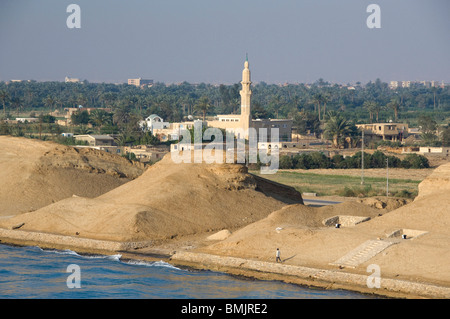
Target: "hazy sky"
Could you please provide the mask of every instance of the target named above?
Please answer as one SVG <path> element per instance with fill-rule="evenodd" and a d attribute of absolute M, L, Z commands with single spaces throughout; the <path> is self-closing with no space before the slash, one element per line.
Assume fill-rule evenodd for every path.
<path fill-rule="evenodd" d="M 178 82 L 228 84 L 240 81 L 245 54 L 248 53 L 253 82 L 282 83 L 313 82 L 320 78 L 331 82 L 344 83 L 366 82 L 379 78 L 383 81 L 398 80 L 433 80 L 450 82 L 450 0 L 194 0 L 0 0 L 0 81 L 15 79 L 33 79 L 39 81 L 64 81 L 65 75 L 95 82 L 124 83 L 129 78 L 140 77 L 168 83 Z M 81 29 L 69 29 L 66 24 L 67 6 L 73 2 L 81 7 Z M 369 29 L 366 24 L 368 4 L 377 3 L 381 9 L 381 29 Z"/>

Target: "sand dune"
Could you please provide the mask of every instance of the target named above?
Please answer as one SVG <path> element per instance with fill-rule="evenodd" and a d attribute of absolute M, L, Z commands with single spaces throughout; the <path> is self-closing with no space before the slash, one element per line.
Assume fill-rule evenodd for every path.
<path fill-rule="evenodd" d="M 320 268 L 337 268 L 331 264 L 362 244 L 370 240 L 393 241 L 394 245 L 350 271 L 365 273 L 367 265 L 375 263 L 380 266 L 384 276 L 393 278 L 437 283 L 450 286 L 450 274 L 448 266 L 450 262 L 450 199 L 449 193 L 450 163 L 440 167 L 420 184 L 420 193 L 417 199 L 410 203 L 388 212 L 374 208 L 359 202 L 347 202 L 337 205 L 315 208 L 298 205 L 290 205 L 272 213 L 268 217 L 235 232 L 223 240 L 202 248 L 198 251 L 217 255 L 232 256 L 268 261 L 274 261 L 276 248 L 281 248 L 287 264 L 310 266 Z M 370 217 L 370 220 L 350 227 L 337 228 L 324 226 L 323 221 L 328 217 L 348 215 Z M 402 235 L 408 236 L 402 240 Z"/>
<path fill-rule="evenodd" d="M 4 227 L 12 227 L 18 224 L 24 224 L 20 229 L 91 238 L 121 241 L 140 241 L 171 238 L 179 236 L 221 229 L 241 227 L 265 217 L 272 212 L 286 205 L 282 195 L 272 196 L 274 185 L 261 183 L 261 179 L 248 174 L 245 166 L 238 164 L 173 164 L 169 153 L 165 158 L 148 169 L 139 177 L 96 198 L 73 197 L 65 199 L 30 213 L 20 215 L 3 222 Z M 302 202 L 301 195 L 286 186 L 278 185 L 279 189 L 285 189 L 287 195 L 284 199 L 289 202 Z"/>
<path fill-rule="evenodd" d="M 376 241 L 393 243 L 389 247 L 352 267 L 343 271 L 367 275 L 367 266 L 374 263 L 381 268 L 382 277 L 417 282 L 430 283 L 450 287 L 450 273 L 447 268 L 450 263 L 450 164 L 441 165 L 419 185 L 419 196 L 409 203 L 394 199 L 386 203 L 380 198 L 350 201 L 318 208 L 304 205 L 300 194 L 290 187 L 274 183 L 248 173 L 245 166 L 237 164 L 173 164 L 170 154 L 141 174 L 138 167 L 130 166 L 103 154 L 83 152 L 50 143 L 0 137 L 0 144 L 3 148 L 0 176 L 2 185 L 0 199 L 5 203 L 2 214 L 15 213 L 15 217 L 0 219 L 0 227 L 11 229 L 20 226 L 20 230 L 65 235 L 76 237 L 127 242 L 132 241 L 154 241 L 153 249 L 187 249 L 193 252 L 274 262 L 276 248 L 280 248 L 284 264 L 341 271 L 336 263 L 364 243 Z M 89 198 L 81 192 L 97 186 L 98 195 Z M 17 214 L 29 208 L 31 204 L 42 206 L 35 211 Z M 185 237 L 197 241 L 195 245 L 186 245 Z M 330 219 L 343 225 L 336 229 Z M 119 176 L 125 176 L 130 180 L 124 184 Z M 110 180 L 123 183 L 114 188 Z M 65 195 L 57 199 L 58 189 Z"/>
<path fill-rule="evenodd" d="M 0 136 L 0 216 L 7 216 L 35 210 L 73 195 L 93 198 L 113 189 L 141 175 L 144 169 L 141 165 L 134 164 L 119 156 L 92 149 L 79 149 L 50 142 L 5 136 Z"/>

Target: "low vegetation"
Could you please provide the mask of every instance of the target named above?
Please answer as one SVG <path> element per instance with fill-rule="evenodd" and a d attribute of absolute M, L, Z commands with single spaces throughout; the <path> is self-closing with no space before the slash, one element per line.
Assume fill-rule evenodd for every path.
<path fill-rule="evenodd" d="M 324 174 L 308 173 L 292 171 L 279 171 L 275 174 L 271 175 L 270 174 L 262 176 L 273 181 L 291 186 L 302 193 L 315 193 L 319 196 L 331 196 L 335 195 L 349 197 L 361 197 L 386 196 L 387 178 L 375 177 L 365 177 L 363 186 L 361 183 L 361 178 L 356 176 L 352 176 L 332 174 L 328 175 Z M 418 192 L 418 185 L 422 180 L 400 179 L 389 179 L 389 185 L 388 192 L 389 196 L 408 198 L 414 198 Z M 260 171 L 252 171 L 252 173 L 258 175 Z M 341 174 L 346 174 L 344 169 Z"/>
<path fill-rule="evenodd" d="M 362 152 L 358 152 L 352 156 L 335 155 L 330 158 L 319 152 L 299 154 L 292 156 L 284 155 L 280 156 L 279 162 L 280 160 L 279 169 L 301 169 L 336 168 L 340 169 L 361 168 L 362 166 Z M 409 154 L 403 159 L 393 156 L 388 156 L 380 151 L 376 151 L 372 154 L 366 153 L 364 151 L 364 168 L 384 168 L 388 165 L 393 168 L 412 168 L 417 169 L 430 167 L 428 159 L 424 156 L 415 154 Z"/>

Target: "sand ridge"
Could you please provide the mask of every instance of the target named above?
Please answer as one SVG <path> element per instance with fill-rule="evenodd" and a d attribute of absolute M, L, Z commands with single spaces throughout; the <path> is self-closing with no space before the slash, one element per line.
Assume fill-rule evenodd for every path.
<path fill-rule="evenodd" d="M 419 185 L 419 195 L 414 201 L 404 202 L 398 198 L 385 201 L 380 198 L 354 200 L 318 208 L 304 205 L 300 194 L 289 187 L 264 181 L 248 173 L 247 168 L 240 164 L 197 164 L 189 163 L 175 164 L 167 156 L 139 176 L 117 187 L 95 197 L 69 196 L 31 212 L 23 213 L 7 219 L 0 219 L 0 227 L 25 239 L 30 234 L 64 236 L 86 240 L 91 239 L 114 243 L 147 241 L 154 246 L 135 249 L 129 254 L 142 254 L 158 251 L 171 254 L 178 263 L 183 263 L 183 252 L 189 252 L 189 258 L 197 260 L 197 266 L 209 268 L 214 266 L 201 262 L 200 256 L 208 256 L 219 269 L 228 270 L 219 260 L 233 258 L 267 266 L 275 263 L 275 249 L 281 248 L 283 264 L 278 265 L 279 275 L 259 274 L 264 278 L 275 278 L 283 280 L 283 266 L 306 267 L 320 276 L 326 271 L 365 276 L 369 265 L 379 265 L 383 279 L 410 283 L 422 283 L 450 289 L 450 232 L 449 190 L 450 186 L 450 164 L 441 165 Z M 42 157 L 42 153 L 53 154 L 61 149 L 48 152 L 50 145 L 19 140 L 14 141 L 25 150 L 29 146 L 41 155 L 29 158 L 25 155 L 14 161 L 14 151 L 3 152 L 10 157 L 8 168 L 22 169 L 18 178 L 26 183 L 18 184 L 10 177 L 8 187 L 26 188 L 36 169 L 34 165 L 23 165 Z M 362 244 L 375 241 L 393 242 L 389 247 L 350 268 L 338 266 L 336 262 Z M 338 228 L 325 225 L 324 220 L 337 216 L 341 218 L 363 217 L 369 220 L 357 224 Z M 231 271 L 246 274 L 245 263 L 240 263 Z M 81 164 L 82 168 L 76 171 L 85 182 L 82 172 L 93 170 L 87 165 Z M 48 162 L 47 167 L 57 166 L 61 159 L 57 156 Z M 11 170 L 2 171 L 3 176 L 12 175 Z M 72 154 L 73 150 L 63 148 L 64 152 Z M 76 169 L 71 166 L 57 169 Z M 78 186 L 79 180 L 72 180 Z"/>
<path fill-rule="evenodd" d="M 2 204 L 0 208 L 0 216 L 8 216 L 36 210 L 65 198 L 72 197 L 73 195 L 93 198 L 113 189 L 141 175 L 144 170 L 144 166 L 138 163 L 133 163 L 120 156 L 93 149 L 79 149 L 54 143 L 24 138 L 5 136 L 0 136 L 0 200 Z"/>
<path fill-rule="evenodd" d="M 9 228 L 22 224 L 21 231 L 35 231 L 104 240 L 131 241 L 159 240 L 228 228 L 235 229 L 264 218 L 273 211 L 287 205 L 280 194 L 275 198 L 269 194 L 274 191 L 265 184 L 261 184 L 261 178 L 256 178 L 247 172 L 247 166 L 240 164 L 204 164 L 186 163 L 174 164 L 169 153 L 160 161 L 152 166 L 137 178 L 95 198 L 73 197 L 67 198 L 32 212 L 23 214 L 2 222 L 1 226 Z M 278 186 L 286 189 L 287 194 L 284 198 L 290 202 L 302 202 L 301 195 L 287 186 Z"/>

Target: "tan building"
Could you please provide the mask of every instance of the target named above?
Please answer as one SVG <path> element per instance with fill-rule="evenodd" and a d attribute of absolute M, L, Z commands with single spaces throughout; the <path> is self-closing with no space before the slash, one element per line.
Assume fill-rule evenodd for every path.
<path fill-rule="evenodd" d="M 135 78 L 137 79 L 128 79 L 128 85 L 133 85 L 139 87 L 148 86 L 152 86 L 153 84 L 153 80 L 144 79 L 140 78 Z"/>
<path fill-rule="evenodd" d="M 113 137 L 112 137 L 108 135 L 93 135 L 90 134 L 86 135 L 78 135 L 74 136 L 75 140 L 78 141 L 84 141 L 88 142 L 89 146 L 113 146 L 115 145 Z"/>
<path fill-rule="evenodd" d="M 242 88 L 240 92 L 241 100 L 241 111 L 240 115 L 233 114 L 229 115 L 217 115 L 216 120 L 207 122 L 207 127 L 213 127 L 220 128 L 235 134 L 236 138 L 242 138 L 249 139 L 249 129 L 255 128 L 259 138 L 260 133 L 259 129 L 263 128 L 267 129 L 267 141 L 270 141 L 271 134 L 271 130 L 275 128 L 279 130 L 279 141 L 291 141 L 292 120 L 286 119 L 252 119 L 251 114 L 251 97 L 252 93 L 251 88 L 251 77 L 248 60 L 247 58 L 244 64 L 244 69 L 242 73 L 242 80 L 241 82 Z M 241 136 L 242 133 L 245 136 Z"/>
<path fill-rule="evenodd" d="M 240 90 L 241 102 L 240 114 L 222 114 L 215 116 L 213 120 L 208 120 L 204 122 L 200 120 L 182 122 L 174 123 L 170 123 L 162 128 L 153 128 L 152 133 L 163 141 L 179 139 L 182 130 L 192 129 L 196 122 L 202 122 L 203 126 L 221 129 L 228 133 L 232 133 L 237 139 L 249 139 L 249 129 L 255 129 L 259 141 L 261 138 L 259 129 L 266 129 L 267 135 L 265 140 L 270 141 L 273 128 L 278 130 L 280 141 L 289 142 L 292 140 L 291 130 L 293 120 L 289 119 L 252 119 L 251 114 L 251 78 L 248 59 L 246 59 L 242 73 L 242 82 L 241 80 L 242 89 Z M 156 118 L 158 115 L 151 115 Z"/>
<path fill-rule="evenodd" d="M 408 124 L 400 123 L 375 123 L 371 124 L 364 124 L 356 125 L 360 130 L 364 130 L 365 138 L 370 139 L 374 139 L 392 141 L 401 141 L 407 137 L 409 129 Z"/>
<path fill-rule="evenodd" d="M 65 79 L 65 83 L 79 83 L 81 82 L 80 79 L 76 78 L 71 78 L 66 76 Z"/>
<path fill-rule="evenodd" d="M 152 163 L 156 162 L 160 160 L 169 152 L 169 148 L 167 147 L 156 147 L 144 145 L 136 145 L 138 146 L 124 147 L 123 150 L 123 154 L 129 153 L 133 153 L 140 162 L 152 162 Z"/>

